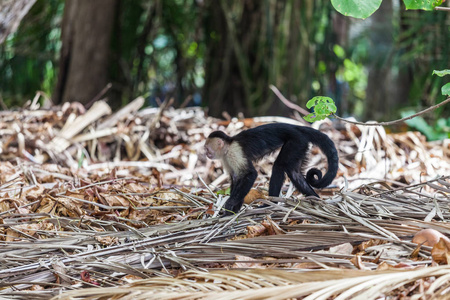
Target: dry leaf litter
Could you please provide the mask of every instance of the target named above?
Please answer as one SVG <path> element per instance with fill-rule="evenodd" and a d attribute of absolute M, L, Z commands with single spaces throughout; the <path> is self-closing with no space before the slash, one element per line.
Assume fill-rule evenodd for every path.
<path fill-rule="evenodd" d="M 228 180 L 219 163 L 207 160 L 202 149 L 205 137 L 214 130 L 225 130 L 230 134 L 271 121 L 300 123 L 296 120 L 274 117 L 222 121 L 208 117 L 202 108 L 175 109 L 164 103 L 158 108 L 142 108 L 145 99 L 138 98 L 114 114 L 105 101 L 97 101 L 88 111 L 78 103 L 66 103 L 62 107 L 40 108 L 36 97 L 25 109 L 0 112 L 0 181 L 1 297 L 44 299 L 73 299 L 87 297 L 94 299 L 259 299 L 348 299 L 356 296 L 365 299 L 446 299 L 450 291 L 449 246 L 443 238 L 433 245 L 412 242 L 412 237 L 422 229 L 431 229 L 444 236 L 450 236 L 450 141 L 429 142 L 418 132 L 387 134 L 382 127 L 367 127 L 344 124 L 337 131 L 330 121 L 317 125 L 333 139 L 339 151 L 340 163 L 338 175 L 332 186 L 319 192 L 323 200 L 299 195 L 287 181 L 280 197 L 267 197 L 267 187 L 274 155 L 258 163 L 259 176 L 256 185 L 247 198 L 245 209 L 233 217 L 217 218 L 219 208 L 227 199 Z M 322 154 L 313 147 L 309 164 L 326 168 Z"/>

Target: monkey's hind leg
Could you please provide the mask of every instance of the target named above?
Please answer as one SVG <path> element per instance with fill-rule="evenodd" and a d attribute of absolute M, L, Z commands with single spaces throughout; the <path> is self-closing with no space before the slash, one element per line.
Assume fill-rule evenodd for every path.
<path fill-rule="evenodd" d="M 290 169 L 286 171 L 286 172 L 288 176 L 293 183 L 296 188 L 302 193 L 307 196 L 315 196 L 319 198 L 320 198 L 318 195 L 309 184 L 308 184 L 303 175 L 300 171 Z"/>
<path fill-rule="evenodd" d="M 301 166 L 305 158 L 307 152 L 308 154 L 308 143 L 301 139 L 297 139 L 288 142 L 282 147 L 281 151 L 274 164 L 274 170 L 276 166 L 277 172 L 280 168 L 286 173 L 296 188 L 296 189 L 307 196 L 314 196 L 319 197 L 312 187 L 310 186 L 301 172 Z M 279 188 L 281 189 L 282 182 Z M 270 190 L 270 184 L 269 186 L 269 192 Z M 284 173 L 283 176 L 284 179 Z"/>
<path fill-rule="evenodd" d="M 269 190 L 268 192 L 269 196 L 279 197 L 280 196 L 280 192 L 285 179 L 285 175 L 284 168 L 281 164 L 279 159 L 277 157 L 277 159 L 274 163 L 272 170 L 272 172 L 269 184 Z"/>

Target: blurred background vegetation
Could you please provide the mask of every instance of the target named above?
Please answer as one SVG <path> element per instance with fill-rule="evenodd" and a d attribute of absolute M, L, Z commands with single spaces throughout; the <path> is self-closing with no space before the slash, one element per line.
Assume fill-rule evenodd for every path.
<path fill-rule="evenodd" d="M 289 111 L 267 87 L 272 83 L 289 99 L 303 107 L 310 98 L 317 95 L 330 96 L 336 101 L 339 115 L 379 121 L 395 118 L 412 109 L 416 111 L 445 100 L 439 91 L 446 78 L 431 75 L 433 70 L 449 69 L 450 55 L 450 13 L 441 11 L 430 12 L 405 10 L 401 0 L 384 0 L 380 9 L 365 21 L 339 15 L 332 7 L 329 0 L 130 0 L 37 0 L 16 31 L 0 45 L 0 94 L 3 108 L 21 106 L 39 90 L 47 94 L 55 104 L 73 100 L 89 105 L 109 82 L 113 86 L 105 93 L 112 107 L 117 108 L 143 95 L 151 106 L 168 97 L 174 97 L 176 107 L 184 104 L 208 106 L 210 115 L 222 116 L 225 111 L 231 116 L 288 115 Z M 440 126 L 448 131 L 450 110 L 447 105 L 425 116 L 425 124 L 435 129 Z"/>

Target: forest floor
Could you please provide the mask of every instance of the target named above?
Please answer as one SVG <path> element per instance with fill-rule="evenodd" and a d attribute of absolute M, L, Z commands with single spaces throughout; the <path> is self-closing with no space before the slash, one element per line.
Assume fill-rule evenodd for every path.
<path fill-rule="evenodd" d="M 145 100 L 139 98 L 113 115 L 107 103 L 98 100 L 89 111 L 75 103 L 43 109 L 33 100 L 26 109 L 0 112 L 0 234 L 0 273 L 1 283 L 0 298 L 71 299 L 88 297 L 95 299 L 355 299 L 447 299 L 450 289 L 450 227 L 450 141 L 429 142 L 418 132 L 388 133 L 381 127 L 369 127 L 323 122 L 317 125 L 334 140 L 339 152 L 340 168 L 333 185 L 320 191 L 321 200 L 299 195 L 287 181 L 280 197 L 267 197 L 267 187 L 273 156 L 258 162 L 258 183 L 246 199 L 246 206 L 235 216 L 218 218 L 217 214 L 227 197 L 228 180 L 218 163 L 207 160 L 203 151 L 204 138 L 213 130 L 222 129 L 233 135 L 243 129 L 272 121 L 301 123 L 292 119 L 269 117 L 225 121 L 209 118 L 201 108 L 174 109 L 163 103 L 160 108 L 140 109 Z M 318 150 L 313 147 L 309 164 L 326 168 L 326 161 Z"/>

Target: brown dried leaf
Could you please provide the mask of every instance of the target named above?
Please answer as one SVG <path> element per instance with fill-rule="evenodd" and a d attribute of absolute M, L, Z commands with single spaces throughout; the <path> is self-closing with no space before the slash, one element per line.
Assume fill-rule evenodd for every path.
<path fill-rule="evenodd" d="M 261 223 L 267 230 L 269 235 L 279 235 L 287 233 L 282 229 L 281 229 L 277 223 L 273 221 L 270 217 L 267 217 L 267 220 L 265 220 Z"/>
<path fill-rule="evenodd" d="M 250 238 L 256 237 L 258 236 L 267 235 L 267 228 L 261 224 L 259 224 L 255 225 L 247 226 L 247 233 L 248 231 L 247 237 Z"/>
<path fill-rule="evenodd" d="M 425 229 L 416 233 L 412 241 L 412 242 L 420 245 L 424 244 L 423 245 L 432 247 L 438 243 L 441 238 L 445 240 L 446 242 L 450 244 L 450 239 L 438 231 L 433 229 Z"/>
<path fill-rule="evenodd" d="M 247 204 L 249 204 L 258 199 L 264 199 L 266 198 L 264 194 L 261 190 L 257 189 L 251 189 L 249 193 L 248 193 L 244 199 L 244 202 Z"/>
<path fill-rule="evenodd" d="M 365 266 L 360 255 L 355 255 L 350 261 L 354 266 L 361 270 L 368 270 L 367 266 L 366 268 Z"/>
<path fill-rule="evenodd" d="M 95 239 L 103 245 L 106 246 L 118 245 L 119 241 L 117 237 L 105 236 L 95 236 Z"/>
<path fill-rule="evenodd" d="M 20 236 L 20 233 L 17 232 L 10 228 L 6 229 L 6 236 L 5 241 L 10 242 L 17 240 Z"/>
<path fill-rule="evenodd" d="M 447 264 L 450 263 L 450 243 L 446 242 L 448 241 L 443 238 L 440 238 L 440 240 L 433 247 L 431 252 L 433 260 L 437 263 Z"/>
<path fill-rule="evenodd" d="M 373 246 L 385 244 L 387 242 L 383 240 L 373 239 L 368 240 L 370 241 L 365 241 L 360 244 L 356 247 L 356 250 L 363 251 L 368 248 Z"/>
<path fill-rule="evenodd" d="M 415 269 L 416 267 L 410 264 L 404 263 L 399 263 L 395 265 L 391 265 L 389 264 L 385 261 L 384 261 L 378 265 L 377 270 L 388 270 L 407 269 Z"/>
<path fill-rule="evenodd" d="M 144 279 L 143 278 L 139 276 L 130 274 L 129 275 L 123 276 L 123 277 L 119 279 L 118 283 L 122 285 L 122 284 L 126 284 L 134 282 L 140 280 Z"/>
<path fill-rule="evenodd" d="M 303 263 L 295 263 L 292 267 L 292 268 L 299 269 L 319 269 L 323 268 L 319 265 L 315 263 L 311 262 L 307 262 Z"/>
<path fill-rule="evenodd" d="M 101 196 L 106 202 L 109 206 L 123 206 L 127 207 L 130 205 L 130 201 L 129 201 L 122 196 L 117 195 L 113 195 L 106 193 L 100 193 Z"/>
<path fill-rule="evenodd" d="M 230 267 L 233 268 L 261 268 L 263 264 L 259 263 L 243 262 L 236 262 Z M 249 261 L 254 261 L 255 259 L 246 256 L 236 255 L 236 260 Z"/>

